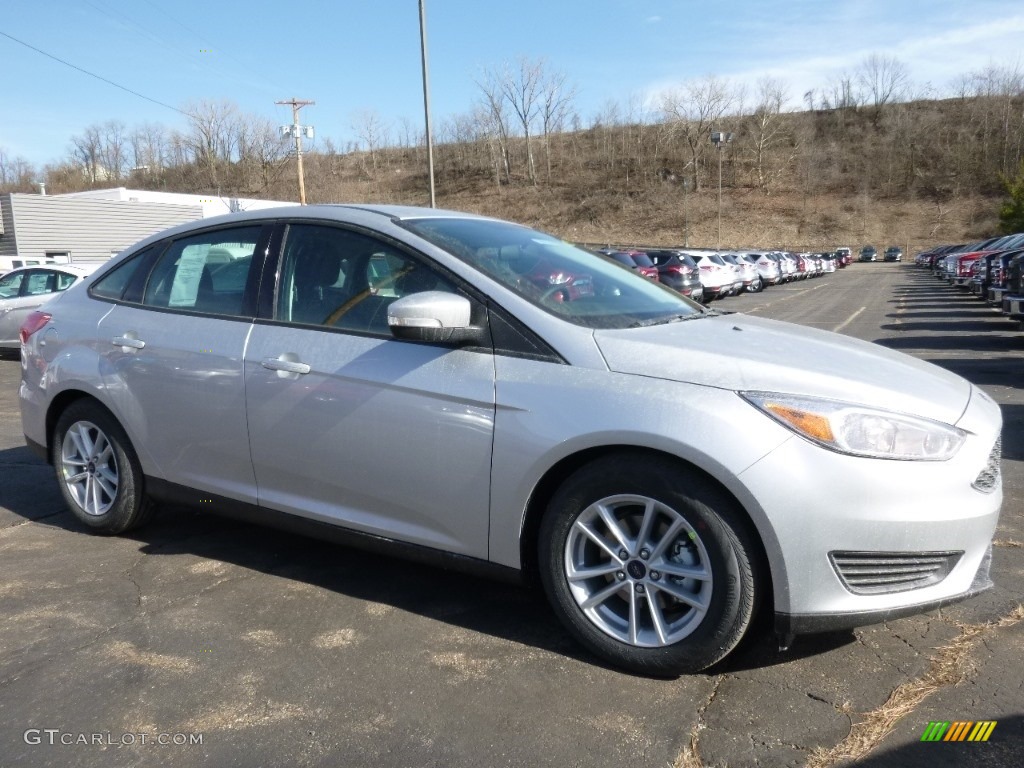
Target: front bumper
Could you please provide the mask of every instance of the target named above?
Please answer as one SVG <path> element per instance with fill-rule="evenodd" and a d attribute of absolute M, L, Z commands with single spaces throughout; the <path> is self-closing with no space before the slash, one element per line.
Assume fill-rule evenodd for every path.
<path fill-rule="evenodd" d="M 775 632 L 781 636 L 830 632 L 881 623 L 938 609 L 968 599 L 988 590 L 994 586 L 990 576 L 992 549 L 990 544 L 969 588 L 962 593 L 926 602 L 884 609 L 858 611 L 843 613 L 794 614 L 776 611 L 774 624 Z"/>
<path fill-rule="evenodd" d="M 1002 489 L 997 477 L 985 493 L 973 487 L 992 463 L 1001 424 L 999 407 L 974 388 L 970 404 L 957 425 L 969 433 L 957 456 L 945 462 L 894 461 L 852 457 L 828 451 L 796 436 L 738 476 L 752 496 L 741 500 L 750 511 L 765 544 L 772 575 L 777 627 L 785 634 L 851 627 L 913 614 L 969 597 L 988 587 L 988 560 L 1002 502 Z M 869 592 L 848 586 L 832 556 L 853 552 L 884 557 L 890 554 L 913 559 L 935 553 L 955 553 L 949 568 L 933 580 L 873 587 Z"/>
<path fill-rule="evenodd" d="M 1004 295 L 1002 299 L 1002 312 L 1013 319 L 1024 319 L 1024 296 L 1020 295 Z"/>

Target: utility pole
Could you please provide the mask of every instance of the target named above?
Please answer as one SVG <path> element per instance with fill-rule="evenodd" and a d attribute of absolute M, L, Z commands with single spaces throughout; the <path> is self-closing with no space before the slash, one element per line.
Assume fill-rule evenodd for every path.
<path fill-rule="evenodd" d="M 313 126 L 303 126 L 299 124 L 299 111 L 303 106 L 315 105 L 314 101 L 297 100 L 293 96 L 291 100 L 274 102 L 278 105 L 291 105 L 293 114 L 293 124 L 280 127 L 282 137 L 294 137 L 296 150 L 299 193 L 299 201 L 302 206 L 306 204 L 302 155 L 302 137 L 305 133 L 307 138 L 313 138 L 314 134 Z"/>

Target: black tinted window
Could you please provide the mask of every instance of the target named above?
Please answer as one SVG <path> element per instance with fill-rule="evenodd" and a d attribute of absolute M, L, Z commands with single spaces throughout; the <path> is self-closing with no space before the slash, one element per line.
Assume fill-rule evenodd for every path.
<path fill-rule="evenodd" d="M 136 272 L 140 263 L 144 260 L 145 255 L 151 252 L 153 248 L 148 248 L 119 265 L 91 286 L 90 294 L 96 297 L 119 300 L 123 295 L 125 289 Z"/>

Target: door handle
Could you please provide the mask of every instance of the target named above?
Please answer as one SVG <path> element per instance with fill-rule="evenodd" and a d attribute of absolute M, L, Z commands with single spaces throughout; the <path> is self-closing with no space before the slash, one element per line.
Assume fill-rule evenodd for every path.
<path fill-rule="evenodd" d="M 261 361 L 261 365 L 265 368 L 271 370 L 297 374 L 308 374 L 311 370 L 310 365 L 299 362 L 275 358 L 273 359 L 265 359 Z"/>
<path fill-rule="evenodd" d="M 146 345 L 144 341 L 125 336 L 119 336 L 113 338 L 111 341 L 112 345 L 124 348 L 143 349 Z"/>

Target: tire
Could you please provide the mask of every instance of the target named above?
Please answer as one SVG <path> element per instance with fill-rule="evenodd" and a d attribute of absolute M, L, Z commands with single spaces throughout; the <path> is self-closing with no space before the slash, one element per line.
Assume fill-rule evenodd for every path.
<path fill-rule="evenodd" d="M 145 496 L 144 477 L 137 456 L 126 434 L 115 418 L 97 402 L 90 400 L 77 400 L 60 415 L 55 428 L 51 454 L 61 492 L 66 503 L 76 518 L 94 532 L 109 535 L 118 534 L 140 526 L 149 520 L 154 510 L 154 504 Z"/>
<path fill-rule="evenodd" d="M 573 473 L 553 495 L 541 524 L 538 552 L 541 582 L 549 600 L 563 624 L 585 647 L 615 666 L 638 674 L 666 677 L 702 671 L 724 658 L 739 643 L 751 623 L 758 591 L 752 562 L 753 544 L 734 502 L 706 478 L 668 459 L 620 455 L 602 458 Z M 617 525 L 617 536 L 609 523 Z"/>
<path fill-rule="evenodd" d="M 763 289 L 764 285 L 762 279 L 758 276 L 752 283 L 748 290 L 749 293 L 758 293 Z"/>

